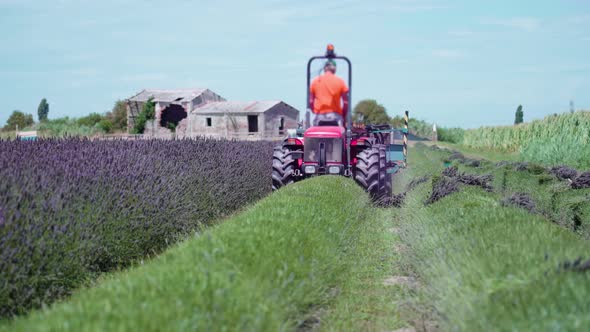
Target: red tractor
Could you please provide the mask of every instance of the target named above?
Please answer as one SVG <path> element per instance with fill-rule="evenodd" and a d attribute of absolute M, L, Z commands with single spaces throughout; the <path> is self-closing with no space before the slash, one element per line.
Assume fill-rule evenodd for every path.
<path fill-rule="evenodd" d="M 400 169 L 405 167 L 407 154 L 408 112 L 405 112 L 405 125 L 403 129 L 394 129 L 389 124 L 358 126 L 353 127 L 351 110 L 345 114 L 345 127 L 340 127 L 337 122 L 319 122 L 317 126 L 313 126 L 306 129 L 290 130 L 287 138 L 278 146 L 274 149 L 272 171 L 272 189 L 277 190 L 281 187 L 309 177 L 321 175 L 341 175 L 354 178 L 357 183 L 367 191 L 375 202 L 387 205 L 392 195 L 392 175 Z M 310 70 L 313 60 L 328 59 L 337 59 L 345 61 L 348 66 L 348 85 L 351 90 L 351 76 L 352 72 L 350 60 L 343 56 L 337 56 L 332 45 L 329 44 L 325 55 L 311 57 L 307 65 L 307 101 L 309 110 Z M 403 143 L 395 144 L 396 134 L 403 139 Z M 348 104 L 351 105 L 351 92 L 348 96 Z"/>

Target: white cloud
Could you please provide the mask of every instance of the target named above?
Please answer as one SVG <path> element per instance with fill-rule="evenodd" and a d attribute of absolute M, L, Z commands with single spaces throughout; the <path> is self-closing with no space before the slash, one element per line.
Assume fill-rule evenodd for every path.
<path fill-rule="evenodd" d="M 540 28 L 541 24 L 541 20 L 536 18 L 530 17 L 513 17 L 506 19 L 485 19 L 481 20 L 481 24 L 488 25 L 492 25 L 504 27 L 519 30 L 530 32 L 536 31 Z"/>

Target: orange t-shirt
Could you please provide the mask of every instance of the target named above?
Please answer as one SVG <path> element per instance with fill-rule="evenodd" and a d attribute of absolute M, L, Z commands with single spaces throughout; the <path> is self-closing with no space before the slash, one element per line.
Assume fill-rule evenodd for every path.
<path fill-rule="evenodd" d="M 344 81 L 331 72 L 327 72 L 313 80 L 309 92 L 315 96 L 313 113 L 318 114 L 334 112 L 344 115 L 343 114 L 341 102 L 342 94 L 347 93 L 349 90 Z"/>

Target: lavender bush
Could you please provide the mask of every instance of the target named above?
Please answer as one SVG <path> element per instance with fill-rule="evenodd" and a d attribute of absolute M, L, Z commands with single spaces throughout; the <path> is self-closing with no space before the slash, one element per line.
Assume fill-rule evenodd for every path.
<path fill-rule="evenodd" d="M 65 140 L 43 140 L 35 142 L 0 141 L 0 317 L 6 317 L 21 313 L 69 294 L 75 288 L 103 272 L 126 266 L 135 261 L 159 252 L 193 230 L 237 210 L 269 193 L 271 186 L 269 172 L 271 165 L 273 143 L 223 141 L 207 139 L 163 141 L 159 140 L 124 141 L 97 141 L 69 139 Z"/>

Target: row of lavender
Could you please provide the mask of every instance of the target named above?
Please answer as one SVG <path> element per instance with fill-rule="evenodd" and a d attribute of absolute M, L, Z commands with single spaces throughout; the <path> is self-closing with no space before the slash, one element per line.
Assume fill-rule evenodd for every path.
<path fill-rule="evenodd" d="M 272 152 L 272 143 L 223 141 L 206 139 L 165 141 L 157 140 L 127 141 L 96 141 L 70 139 L 30 142 L 0 141 L 0 318 L 21 313 L 67 295 L 75 288 L 93 279 L 97 274 L 122 267 L 159 252 L 182 237 L 214 220 L 229 214 L 269 193 L 271 187 L 268 175 Z"/>

